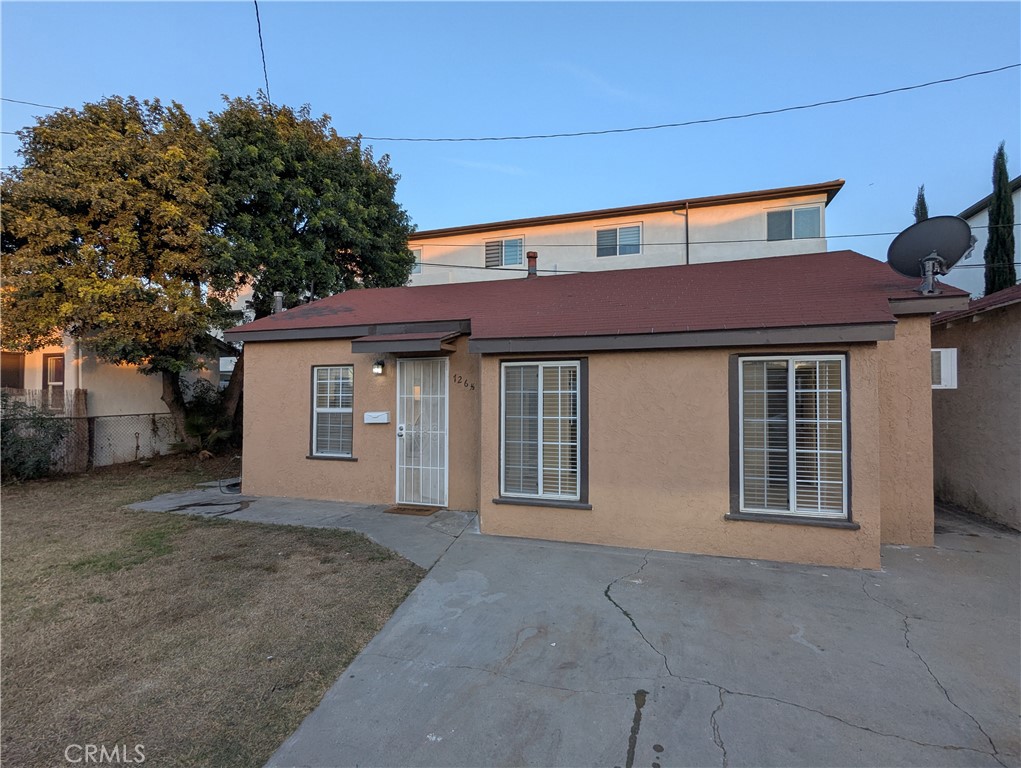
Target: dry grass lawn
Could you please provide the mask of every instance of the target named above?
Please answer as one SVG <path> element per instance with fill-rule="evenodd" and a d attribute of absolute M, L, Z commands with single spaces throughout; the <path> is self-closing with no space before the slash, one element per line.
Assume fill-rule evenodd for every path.
<path fill-rule="evenodd" d="M 49 766 L 65 764 L 64 750 L 69 744 L 126 745 L 130 757 L 136 745 L 144 745 L 145 763 L 160 766 L 260 766 L 313 708 L 336 677 L 374 635 L 424 575 L 422 569 L 356 534 L 127 511 L 121 506 L 217 477 L 222 467 L 170 456 L 147 467 L 131 465 L 3 489 L 0 546 L 2 565 L 2 759 L 5 766 Z"/>

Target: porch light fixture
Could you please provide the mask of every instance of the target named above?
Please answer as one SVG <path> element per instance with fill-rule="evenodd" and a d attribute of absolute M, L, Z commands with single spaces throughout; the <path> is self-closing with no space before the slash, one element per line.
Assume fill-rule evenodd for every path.
<path fill-rule="evenodd" d="M 384 361 L 381 359 L 374 362 L 372 368 L 372 373 L 375 375 L 383 375 L 385 366 Z"/>

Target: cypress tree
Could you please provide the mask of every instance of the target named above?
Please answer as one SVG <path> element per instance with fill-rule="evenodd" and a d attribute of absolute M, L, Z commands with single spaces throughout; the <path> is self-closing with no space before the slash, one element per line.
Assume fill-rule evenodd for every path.
<path fill-rule="evenodd" d="M 913 213 L 916 223 L 923 221 L 929 218 L 927 205 L 925 197 L 924 184 L 918 188 L 915 205 L 914 206 Z"/>
<path fill-rule="evenodd" d="M 1015 245 L 1013 228 L 1014 224 L 1014 216 L 1004 143 L 1002 141 L 994 157 L 993 172 L 993 192 L 988 211 L 988 241 L 984 252 L 985 266 L 985 296 L 1012 286 L 1017 282 L 1016 271 L 1014 263 Z"/>

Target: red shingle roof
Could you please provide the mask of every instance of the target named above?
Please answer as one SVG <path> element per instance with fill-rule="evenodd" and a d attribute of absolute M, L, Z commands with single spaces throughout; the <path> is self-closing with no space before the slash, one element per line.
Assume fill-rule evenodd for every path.
<path fill-rule="evenodd" d="M 968 308 L 939 313 L 932 318 L 932 323 L 934 324 L 957 320 L 984 312 L 993 309 L 1021 302 L 1021 283 L 1012 287 L 1001 290 L 979 299 L 969 302 Z"/>
<path fill-rule="evenodd" d="M 888 300 L 924 299 L 916 290 L 921 281 L 900 276 L 885 264 L 851 251 L 843 251 L 739 261 L 597 272 L 438 285 L 349 291 L 255 321 L 232 330 L 243 338 L 250 333 L 369 326 L 380 324 L 470 320 L 472 339 L 572 337 L 888 323 L 896 321 Z M 965 297 L 967 292 L 945 285 L 942 296 Z"/>

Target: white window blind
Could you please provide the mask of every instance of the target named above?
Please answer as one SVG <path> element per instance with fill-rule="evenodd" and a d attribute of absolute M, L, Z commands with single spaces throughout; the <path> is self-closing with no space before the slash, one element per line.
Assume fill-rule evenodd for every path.
<path fill-rule="evenodd" d="M 846 518 L 846 416 L 843 357 L 787 357 L 741 360 L 741 511 Z"/>
<path fill-rule="evenodd" d="M 353 427 L 353 366 L 326 366 L 313 368 L 313 455 L 352 457 Z"/>
<path fill-rule="evenodd" d="M 573 500 L 579 499 L 579 364 L 575 362 L 554 362 L 550 363 L 505 363 L 502 367 L 503 402 L 502 494 Z"/>

